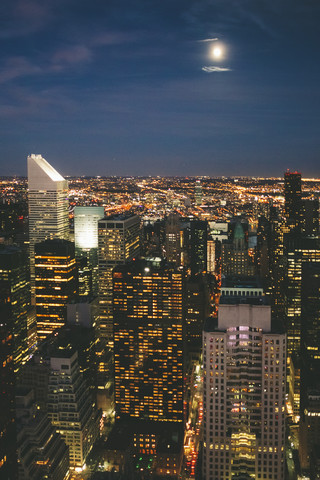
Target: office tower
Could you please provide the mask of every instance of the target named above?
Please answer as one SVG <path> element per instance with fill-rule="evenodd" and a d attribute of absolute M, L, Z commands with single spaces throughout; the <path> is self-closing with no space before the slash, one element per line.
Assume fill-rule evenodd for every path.
<path fill-rule="evenodd" d="M 50 373 L 48 387 L 48 415 L 52 423 L 56 430 L 61 436 L 69 448 L 69 464 L 71 469 L 82 469 L 85 463 L 86 459 L 99 435 L 100 414 L 94 405 L 88 387 L 81 374 L 79 368 L 77 352 L 70 349 L 58 349 L 55 354 L 51 354 L 50 359 Z"/>
<path fill-rule="evenodd" d="M 168 261 L 173 263 L 177 266 L 181 265 L 181 243 L 180 222 L 180 218 L 179 214 L 175 213 L 170 213 L 165 222 L 165 247 L 166 257 Z"/>
<path fill-rule="evenodd" d="M 316 383 L 320 375 L 320 261 L 318 262 L 307 262 L 302 265 L 301 292 L 301 354 L 303 363 L 305 367 L 302 372 L 304 377 L 303 381 L 304 387 L 310 387 Z"/>
<path fill-rule="evenodd" d="M 236 221 L 231 227 L 232 227 L 230 239 L 222 241 L 221 252 L 221 273 L 224 275 L 238 275 L 251 276 L 255 274 L 255 267 L 252 259 L 249 254 L 248 245 L 245 226 L 240 221 Z"/>
<path fill-rule="evenodd" d="M 121 215 L 116 216 L 107 217 L 99 221 L 98 225 L 99 263 L 99 292 L 100 316 L 98 328 L 100 338 L 112 343 L 113 333 L 112 287 L 112 268 L 138 257 L 140 253 L 140 218 L 135 215 Z"/>
<path fill-rule="evenodd" d="M 315 236 L 319 234 L 319 199 L 303 199 L 302 202 L 302 233 L 307 236 Z"/>
<path fill-rule="evenodd" d="M 0 478 L 11 480 L 15 480 L 17 477 L 16 439 L 15 422 L 15 400 L 14 395 L 15 381 L 14 364 L 13 360 L 14 354 L 14 342 L 11 297 L 10 287 L 7 281 L 0 280 L 0 340 L 1 344 L 0 353 L 0 387 L 1 397 L 0 420 Z"/>
<path fill-rule="evenodd" d="M 135 261 L 123 266 L 116 267 L 113 274 L 114 288 L 114 347 L 115 369 L 115 402 L 116 418 L 128 418 L 166 422 L 183 422 L 183 371 L 184 271 L 162 263 L 156 265 L 146 261 Z"/>
<path fill-rule="evenodd" d="M 217 321 L 209 319 L 205 326 L 203 334 L 204 398 L 204 413 L 203 436 L 204 445 L 202 469 L 203 477 L 207 479 L 226 480 L 231 478 L 252 479 L 284 480 L 285 472 L 285 399 L 286 369 L 286 335 L 274 329 L 271 324 L 271 309 L 268 305 L 240 304 L 220 304 Z"/>
<path fill-rule="evenodd" d="M 320 458 L 319 456 L 320 434 L 320 386 L 318 382 L 313 385 L 314 386 L 308 388 L 305 393 L 305 402 L 301 414 L 302 414 L 299 425 L 299 458 L 301 467 L 303 471 L 310 474 L 310 478 L 316 480 L 320 473 L 319 462 Z"/>
<path fill-rule="evenodd" d="M 196 206 L 200 206 L 202 203 L 202 186 L 200 181 L 198 180 L 197 179 L 195 186 L 195 191 L 194 195 L 195 199 L 195 204 Z"/>
<path fill-rule="evenodd" d="M 0 245 L 0 280 L 7 283 L 10 294 L 11 313 L 12 325 L 12 330 L 14 337 L 14 361 L 15 371 L 18 371 L 21 366 L 25 362 L 28 355 L 28 312 L 30 308 L 30 296 L 28 276 L 27 257 L 20 249 L 14 246 L 8 246 Z"/>
<path fill-rule="evenodd" d="M 84 207 L 75 207 L 74 212 L 74 231 L 75 239 L 76 257 L 79 258 L 82 267 L 79 272 L 79 279 L 84 278 L 83 283 L 86 285 L 85 294 L 89 294 L 98 295 L 98 221 L 104 217 L 104 207 L 92 206 L 86 206 Z M 88 286 L 85 281 L 91 274 L 91 288 L 88 289 Z M 80 287 L 79 289 L 79 294 L 81 295 Z M 81 270 L 82 275 L 80 275 Z"/>
<path fill-rule="evenodd" d="M 185 339 L 187 351 L 186 356 L 188 362 L 201 359 L 200 358 L 202 347 L 202 336 L 203 324 L 205 320 L 209 315 L 210 311 L 210 298 L 209 287 L 207 277 L 200 274 L 189 277 L 186 283 L 186 287 L 185 330 Z"/>
<path fill-rule="evenodd" d="M 74 244 L 66 240 L 59 239 L 43 241 L 35 245 L 35 287 L 36 309 L 38 338 L 43 339 L 62 326 L 66 323 L 67 313 L 67 304 L 77 299 L 77 271 L 76 266 Z"/>
<path fill-rule="evenodd" d="M 288 338 L 288 354 L 295 353 L 300 355 L 301 337 L 301 300 L 302 278 L 302 269 L 304 264 L 312 262 L 320 262 L 320 237 L 304 237 L 291 233 L 285 234 L 285 256 L 286 260 L 285 277 L 285 310 L 286 326 Z"/>
<path fill-rule="evenodd" d="M 290 172 L 289 170 L 284 173 L 284 186 L 285 208 L 285 215 L 287 226 L 297 231 L 301 231 L 301 206 L 302 208 L 301 199 L 302 190 L 301 181 L 301 173 L 295 172 Z"/>
<path fill-rule="evenodd" d="M 46 413 L 36 408 L 33 390 L 29 388 L 18 386 L 16 394 L 17 439 L 18 465 L 19 470 L 18 477 L 20 479 L 36 480 L 41 479 L 67 480 L 69 476 L 69 453 L 68 448 L 65 443 L 52 425 Z"/>
<path fill-rule="evenodd" d="M 34 272 L 34 252 L 35 244 L 43 241 L 47 239 L 52 239 L 56 238 L 65 239 L 69 239 L 68 194 L 68 182 L 40 155 L 31 154 L 28 158 L 28 184 L 29 192 L 28 196 L 29 202 L 29 227 L 30 261 L 31 293 L 33 302 L 35 293 Z"/>
<path fill-rule="evenodd" d="M 207 246 L 208 226 L 208 222 L 200 220 L 194 219 L 190 223 L 190 264 L 192 276 L 201 272 L 205 272 L 207 267 Z"/>
<path fill-rule="evenodd" d="M 206 269 L 209 274 L 215 274 L 216 268 L 216 242 L 212 237 L 211 235 L 208 235 L 207 246 L 207 265 Z"/>

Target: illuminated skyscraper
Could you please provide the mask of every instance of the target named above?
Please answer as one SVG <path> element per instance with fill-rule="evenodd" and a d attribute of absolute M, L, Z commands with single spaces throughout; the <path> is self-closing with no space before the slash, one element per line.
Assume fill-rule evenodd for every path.
<path fill-rule="evenodd" d="M 301 307 L 302 271 L 303 265 L 312 262 L 320 262 L 320 237 L 302 237 L 293 233 L 285 234 L 285 255 L 287 260 L 285 270 L 285 314 L 288 339 L 288 354 L 294 353 L 299 354 L 301 345 Z"/>
<path fill-rule="evenodd" d="M 196 206 L 200 206 L 202 203 L 202 186 L 200 180 L 197 180 L 195 186 L 194 194 L 195 200 L 195 204 Z"/>
<path fill-rule="evenodd" d="M 115 268 L 113 273 L 114 291 L 114 347 L 115 369 L 115 401 L 116 419 L 128 418 L 147 421 L 176 422 L 182 424 L 184 416 L 183 411 L 183 394 L 184 390 L 183 373 L 183 332 L 184 310 L 183 304 L 184 292 L 184 271 L 165 264 L 156 265 L 146 261 L 137 261 Z"/>
<path fill-rule="evenodd" d="M 140 253 L 140 218 L 135 215 L 121 215 L 104 218 L 98 222 L 98 238 L 99 250 L 98 254 L 99 262 L 99 293 L 100 313 L 99 332 L 100 338 L 103 338 L 112 343 L 113 329 L 112 289 L 112 272 L 113 268 L 126 262 L 138 257 Z"/>
<path fill-rule="evenodd" d="M 27 257 L 20 249 L 14 246 L 8 246 L 0 245 L 0 280 L 6 283 L 10 294 L 11 316 L 12 325 L 11 326 L 14 337 L 14 366 L 16 372 L 25 363 L 28 353 L 28 312 L 30 308 L 30 298 L 28 274 L 27 261 Z"/>
<path fill-rule="evenodd" d="M 75 207 L 74 212 L 74 226 L 75 244 L 75 248 L 83 250 L 98 249 L 98 221 L 104 217 L 104 207 L 92 206 L 86 206 L 84 207 Z"/>
<path fill-rule="evenodd" d="M 87 384 L 84 380 L 79 368 L 77 352 L 72 349 L 60 349 L 50 356 L 50 372 L 48 386 L 48 415 L 57 432 L 60 433 L 63 439 L 69 448 L 69 463 L 71 468 L 83 468 L 87 457 L 99 435 L 100 414 L 94 404 Z"/>
<path fill-rule="evenodd" d="M 35 283 L 37 327 L 38 337 L 41 339 L 52 333 L 56 329 L 61 327 L 66 323 L 67 313 L 67 304 L 77 299 L 77 272 L 75 258 L 74 244 L 66 240 L 57 239 L 55 240 L 47 240 L 35 245 Z"/>
<path fill-rule="evenodd" d="M 166 257 L 168 261 L 173 263 L 177 266 L 181 265 L 181 243 L 180 222 L 180 218 L 179 214 L 175 213 L 171 213 L 167 218 L 165 224 L 165 243 Z"/>
<path fill-rule="evenodd" d="M 92 206 L 93 207 L 86 206 L 84 207 L 75 207 L 74 212 L 74 228 L 76 255 L 78 261 L 82 268 L 79 268 L 79 279 L 83 280 L 82 283 L 86 284 L 86 280 L 89 275 L 91 286 L 84 289 L 85 293 L 96 295 L 98 294 L 98 221 L 104 217 L 104 207 Z M 79 284 L 79 293 L 81 296 L 80 287 L 80 281 Z"/>
<path fill-rule="evenodd" d="M 222 241 L 221 260 L 221 273 L 224 275 L 244 275 L 251 276 L 255 274 L 255 269 L 253 259 L 249 256 L 247 236 L 245 230 L 245 225 L 238 221 L 236 221 L 233 226 L 231 239 Z"/>
<path fill-rule="evenodd" d="M 205 326 L 203 338 L 204 386 L 204 414 L 203 437 L 204 444 L 203 461 L 203 478 L 218 480 L 240 479 L 247 480 L 254 479 L 283 480 L 285 475 L 285 398 L 286 376 L 286 334 L 271 327 L 271 308 L 266 305 L 242 304 L 220 304 L 217 321 L 209 319 Z"/>
<path fill-rule="evenodd" d="M 56 238 L 65 239 L 69 238 L 68 196 L 68 182 L 40 155 L 31 154 L 28 158 L 28 183 L 29 193 L 28 197 L 29 201 L 29 229 L 31 286 L 32 302 L 34 299 L 35 290 L 34 277 L 34 245 L 47 239 L 52 239 Z"/>

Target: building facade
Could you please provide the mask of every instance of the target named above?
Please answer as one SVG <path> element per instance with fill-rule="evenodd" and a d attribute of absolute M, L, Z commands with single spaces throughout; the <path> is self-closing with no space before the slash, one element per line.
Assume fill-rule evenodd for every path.
<path fill-rule="evenodd" d="M 184 312 L 183 300 L 184 296 L 184 271 L 165 264 L 155 265 L 145 261 L 136 261 L 124 266 L 116 267 L 113 274 L 114 306 L 114 348 L 115 370 L 115 404 L 116 418 L 130 418 L 149 421 L 178 422 L 182 424 L 184 416 L 183 407 L 184 384 L 183 377 L 183 334 Z"/>
<path fill-rule="evenodd" d="M 48 336 L 56 329 L 61 327 L 66 323 L 67 315 L 67 304 L 77 299 L 77 271 L 75 257 L 74 244 L 66 240 L 57 239 L 53 240 L 47 240 L 41 243 L 35 245 L 35 296 L 38 339 L 42 339 Z"/>
<path fill-rule="evenodd" d="M 138 257 L 140 253 L 140 218 L 135 215 L 122 215 L 108 217 L 103 219 L 98 222 L 99 266 L 99 302 L 100 306 L 99 337 L 111 343 L 113 340 L 113 318 L 112 295 L 112 272 L 113 268 L 126 262 Z"/>
<path fill-rule="evenodd" d="M 52 239 L 56 238 L 65 239 L 69 239 L 68 192 L 68 182 L 40 155 L 31 154 L 27 159 L 28 165 L 28 185 L 29 191 L 28 195 L 29 207 L 29 233 L 30 255 L 31 291 L 33 301 L 35 292 L 34 275 L 34 245 L 47 239 Z"/>
<path fill-rule="evenodd" d="M 204 414 L 203 435 L 204 445 L 202 471 L 205 480 L 227 480 L 231 478 L 281 480 L 285 477 L 285 395 L 286 373 L 286 335 L 273 330 L 271 326 L 271 308 L 266 305 L 235 304 L 235 305 L 224 304 L 219 306 L 218 321 L 209 319 L 205 327 L 203 335 L 204 399 Z"/>

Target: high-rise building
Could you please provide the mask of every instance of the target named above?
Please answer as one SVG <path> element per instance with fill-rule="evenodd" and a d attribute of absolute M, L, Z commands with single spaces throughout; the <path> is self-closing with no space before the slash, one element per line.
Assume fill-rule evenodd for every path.
<path fill-rule="evenodd" d="M 202 470 L 205 479 L 228 480 L 232 478 L 280 480 L 285 479 L 285 398 L 286 376 L 286 335 L 271 325 L 271 308 L 266 305 L 243 304 L 220 304 L 217 320 L 209 319 L 205 325 L 203 337 L 204 395 L 203 405 L 204 409 L 203 438 L 204 444 Z"/>
<path fill-rule="evenodd" d="M 29 230 L 31 287 L 32 301 L 34 301 L 35 290 L 34 277 L 34 250 L 35 244 L 45 240 L 58 238 L 65 239 L 69 238 L 68 194 L 68 182 L 40 155 L 31 154 L 28 158 L 28 184 L 29 192 L 28 196 L 29 202 Z"/>
<path fill-rule="evenodd" d="M 249 254 L 248 247 L 248 242 L 245 227 L 246 225 L 237 220 L 235 223 L 231 225 L 231 238 L 227 240 L 222 240 L 221 253 L 221 273 L 224 275 L 244 275 L 251 276 L 255 274 L 255 267 L 252 259 Z"/>
<path fill-rule="evenodd" d="M 115 268 L 113 273 L 114 291 L 114 344 L 115 378 L 115 404 L 116 418 L 120 419 L 127 418 L 150 421 L 175 422 L 182 424 L 184 416 L 183 409 L 183 396 L 184 392 L 183 369 L 184 278 L 184 271 L 163 263 L 157 265 L 146 261 L 135 261 L 126 265 Z"/>
<path fill-rule="evenodd" d="M 100 315 L 99 323 L 98 327 L 99 331 L 99 336 L 108 342 L 112 342 L 113 334 L 112 280 L 112 271 L 114 267 L 125 263 L 140 255 L 140 218 L 135 215 L 118 215 L 104 218 L 98 222 L 99 266 L 99 293 Z"/>
<path fill-rule="evenodd" d="M 59 239 L 43 241 L 35 245 L 35 286 L 36 310 L 38 338 L 42 339 L 49 335 L 56 329 L 61 327 L 66 323 L 67 315 L 67 304 L 77 299 L 77 271 L 76 266 L 74 244 L 66 240 Z"/>
<path fill-rule="evenodd" d="M 206 271 L 207 267 L 207 246 L 208 226 L 208 222 L 196 219 L 195 219 L 190 222 L 190 261 L 191 273 L 194 274 L 200 273 Z"/>
<path fill-rule="evenodd" d="M 310 387 L 318 381 L 320 374 L 320 261 L 316 262 L 307 262 L 302 265 L 301 292 L 301 353 L 303 362 L 305 365 L 305 369 L 303 369 L 303 376 L 309 377 L 302 380 L 306 387 Z"/>
<path fill-rule="evenodd" d="M 15 391 L 14 354 L 14 339 L 11 300 L 10 287 L 7 281 L 0 280 L 0 340 L 1 344 L 0 353 L 0 387 L 1 397 L 0 420 L 0 478 L 11 480 L 15 480 L 17 476 L 16 442 L 15 419 Z"/>
<path fill-rule="evenodd" d="M 186 283 L 185 320 L 185 340 L 187 349 L 186 356 L 188 363 L 192 360 L 199 360 L 202 348 L 202 334 L 203 324 L 205 320 L 209 315 L 210 311 L 210 295 L 208 282 L 206 276 L 200 274 L 189 277 Z"/>
<path fill-rule="evenodd" d="M 309 236 L 315 236 L 319 234 L 319 199 L 302 199 L 302 234 Z"/>
<path fill-rule="evenodd" d="M 286 259 L 285 278 L 285 314 L 288 339 L 288 354 L 294 353 L 300 354 L 301 341 L 301 300 L 302 278 L 302 269 L 304 264 L 312 262 L 320 262 L 320 237 L 301 237 L 303 236 L 290 233 L 285 236 L 285 255 Z"/>
<path fill-rule="evenodd" d="M 173 263 L 177 266 L 181 265 L 181 248 L 180 217 L 178 213 L 170 213 L 165 222 L 165 245 L 166 257 L 168 261 Z"/>
<path fill-rule="evenodd" d="M 28 273 L 27 260 L 27 256 L 18 248 L 14 246 L 8 246 L 0 245 L 0 280 L 7 284 L 10 294 L 11 313 L 12 325 L 12 332 L 14 336 L 14 359 L 15 371 L 18 371 L 21 366 L 25 362 L 28 355 L 28 314 L 30 307 L 30 297 Z"/>
<path fill-rule="evenodd" d="M 69 462 L 70 468 L 77 469 L 82 469 L 85 463 L 86 459 L 99 435 L 100 414 L 93 403 L 92 398 L 86 383 L 83 379 L 79 369 L 77 352 L 70 349 L 57 350 L 56 354 L 52 354 L 50 358 L 50 366 L 51 372 L 49 377 L 48 390 L 48 415 L 53 425 L 60 434 L 69 448 Z"/>
<path fill-rule="evenodd" d="M 47 413 L 42 410 L 36 408 L 33 389 L 29 388 L 18 386 L 16 393 L 17 440 L 18 464 L 19 472 L 18 479 L 36 480 L 45 478 L 55 480 L 67 480 L 69 477 L 69 452 L 68 448 L 49 420 Z"/>
<path fill-rule="evenodd" d="M 195 200 L 195 204 L 196 206 L 200 206 L 202 203 L 202 186 L 200 180 L 197 180 L 195 186 L 194 194 Z"/>
<path fill-rule="evenodd" d="M 80 292 L 80 282 L 79 285 L 79 294 L 89 294 L 98 295 L 98 221 L 104 217 L 104 207 L 94 206 L 86 206 L 84 207 L 75 207 L 74 212 L 74 228 L 76 255 L 82 268 L 79 269 L 79 280 L 81 278 L 85 287 L 83 292 Z"/>
<path fill-rule="evenodd" d="M 287 224 L 290 228 L 294 228 L 296 230 L 301 230 L 301 219 L 302 221 L 301 210 L 302 206 L 301 201 L 302 190 L 301 181 L 301 173 L 295 172 L 290 172 L 289 170 L 284 173 L 284 186 L 285 208 L 285 216 Z"/>

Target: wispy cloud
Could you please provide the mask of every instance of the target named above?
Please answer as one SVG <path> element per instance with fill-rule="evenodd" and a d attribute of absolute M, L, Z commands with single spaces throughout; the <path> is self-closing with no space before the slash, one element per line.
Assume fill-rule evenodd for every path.
<path fill-rule="evenodd" d="M 198 42 L 204 43 L 217 41 L 219 40 L 218 37 L 213 37 L 215 38 L 209 38 L 198 40 Z"/>
<path fill-rule="evenodd" d="M 201 68 L 203 71 L 208 73 L 219 72 L 225 72 L 232 71 L 231 69 L 226 67 L 210 66 L 205 66 Z"/>
<path fill-rule="evenodd" d="M 38 74 L 42 72 L 42 69 L 38 66 L 33 64 L 24 57 L 13 57 L 8 59 L 3 67 L 2 67 L 0 75 L 0 83 L 5 83 L 16 78 Z"/>
<path fill-rule="evenodd" d="M 92 52 L 88 47 L 81 45 L 76 45 L 57 50 L 54 54 L 52 60 L 53 66 L 56 67 L 62 68 L 66 66 L 84 62 L 90 61 L 92 57 Z"/>

